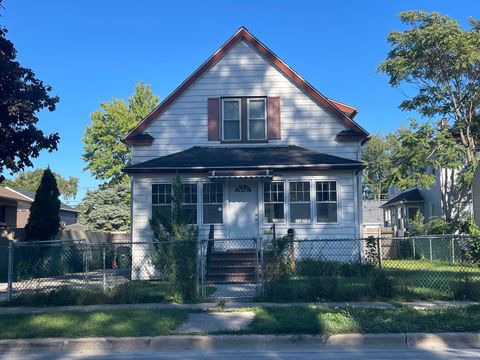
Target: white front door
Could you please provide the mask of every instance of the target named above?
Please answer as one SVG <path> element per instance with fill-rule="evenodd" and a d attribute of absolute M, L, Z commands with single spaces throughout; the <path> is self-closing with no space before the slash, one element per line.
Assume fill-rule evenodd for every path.
<path fill-rule="evenodd" d="M 228 234 L 230 239 L 253 239 L 257 239 L 259 235 L 258 213 L 257 202 L 258 204 L 257 189 L 258 184 L 256 180 L 239 181 L 228 182 L 228 199 L 227 218 Z M 252 241 L 238 241 L 238 248 L 254 248 L 256 244 Z"/>

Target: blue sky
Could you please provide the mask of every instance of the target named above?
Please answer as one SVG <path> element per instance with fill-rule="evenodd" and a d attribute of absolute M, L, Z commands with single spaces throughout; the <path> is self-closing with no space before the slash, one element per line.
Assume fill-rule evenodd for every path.
<path fill-rule="evenodd" d="M 152 85 L 153 91 L 163 99 L 241 26 L 245 26 L 287 63 L 325 95 L 356 107 L 360 110 L 356 120 L 371 133 L 393 131 L 410 116 L 417 116 L 399 111 L 398 105 L 406 95 L 400 90 L 391 88 L 386 77 L 375 72 L 377 67 L 389 50 L 385 39 L 389 31 L 402 28 L 397 14 L 402 11 L 416 9 L 441 12 L 458 19 L 466 26 L 468 16 L 480 17 L 480 4 L 477 0 L 411 1 L 366 0 L 362 1 L 259 1 L 243 0 L 240 5 L 233 1 L 166 1 L 140 0 L 134 1 L 112 0 L 93 1 L 37 0 L 5 0 L 0 23 L 9 30 L 8 38 L 14 42 L 22 65 L 33 69 L 37 77 L 53 87 L 53 93 L 61 98 L 55 113 L 41 112 L 39 125 L 45 132 L 59 132 L 61 139 L 58 152 L 44 153 L 33 162 L 36 167 L 49 167 L 65 176 L 80 177 L 79 201 L 88 188 L 94 188 L 98 183 L 89 172 L 83 172 L 82 151 L 82 133 L 90 122 L 89 115 L 99 108 L 99 103 L 116 98 L 125 98 L 132 94 L 135 82 L 144 81 Z"/>

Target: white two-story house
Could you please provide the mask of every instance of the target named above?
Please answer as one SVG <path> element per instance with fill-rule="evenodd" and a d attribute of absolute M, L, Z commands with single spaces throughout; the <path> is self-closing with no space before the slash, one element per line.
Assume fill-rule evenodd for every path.
<path fill-rule="evenodd" d="M 328 98 L 313 87 L 247 30 L 242 27 L 124 138 L 124 142 L 131 148 L 132 162 L 125 170 L 132 178 L 132 238 L 136 241 L 151 241 L 150 220 L 160 213 L 171 211 L 171 180 L 179 173 L 184 185 L 185 203 L 192 224 L 198 225 L 200 238 L 206 238 L 213 223 L 215 238 L 257 238 L 270 236 L 269 231 L 274 223 L 278 236 L 286 234 L 288 229 L 293 228 L 298 239 L 319 238 L 357 238 L 361 236 L 362 212 L 361 179 L 361 146 L 368 138 L 368 132 L 354 121 L 357 109 Z"/>

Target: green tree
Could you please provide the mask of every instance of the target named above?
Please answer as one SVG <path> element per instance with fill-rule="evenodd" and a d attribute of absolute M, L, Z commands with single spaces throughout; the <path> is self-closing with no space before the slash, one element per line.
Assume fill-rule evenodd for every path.
<path fill-rule="evenodd" d="M 36 191 L 40 184 L 44 171 L 44 169 L 38 169 L 28 172 L 22 172 L 17 175 L 14 179 L 6 179 L 3 185 L 11 187 L 15 189 L 21 189 L 33 191 Z M 59 173 L 53 172 L 61 196 L 66 200 L 75 199 L 77 192 L 79 183 L 79 179 L 73 176 L 66 178 L 62 177 Z"/>
<path fill-rule="evenodd" d="M 48 167 L 44 172 L 39 186 L 36 192 L 35 198 L 30 208 L 30 213 L 27 224 L 25 228 L 25 236 L 26 240 L 39 240 L 43 241 L 48 240 L 52 240 L 58 232 L 60 227 L 60 215 L 59 217 L 60 206 L 59 193 L 55 177 Z"/>
<path fill-rule="evenodd" d="M 130 185 L 124 182 L 116 184 L 106 184 L 102 185 L 97 189 L 92 191 L 88 191 L 78 209 L 80 212 L 80 221 L 86 225 L 90 230 L 103 231 L 125 231 L 129 230 L 130 218 Z"/>
<path fill-rule="evenodd" d="M 22 67 L 16 59 L 17 52 L 12 42 L 6 38 L 7 29 L 0 27 L 0 184 L 4 179 L 4 172 L 9 171 L 11 175 L 33 165 L 31 159 L 39 156 L 40 151 L 45 149 L 50 152 L 57 149 L 59 138 L 57 133 L 46 135 L 36 126 L 39 120 L 36 114 L 44 108 L 50 111 L 54 111 L 59 98 L 50 96 L 51 87 L 43 84 L 43 82 L 37 79 L 31 69 Z M 2 7 L 0 0 L 0 10 Z"/>
<path fill-rule="evenodd" d="M 479 138 L 478 127 L 479 123 L 480 95 L 480 24 L 478 20 L 470 19 L 470 29 L 463 29 L 456 20 L 436 12 L 430 13 L 422 11 L 408 11 L 400 13 L 400 20 L 410 28 L 402 32 L 392 30 L 388 37 L 388 41 L 392 47 L 386 60 L 379 66 L 378 70 L 389 76 L 389 81 L 392 86 L 397 87 L 403 84 L 409 84 L 417 92 L 414 96 L 403 101 L 400 106 L 403 110 L 415 110 L 424 116 L 430 118 L 437 116 L 446 117 L 453 123 L 453 128 L 458 135 L 458 142 L 464 147 L 468 166 L 475 164 Z"/>
<path fill-rule="evenodd" d="M 158 105 L 159 98 L 152 93 L 150 86 L 143 83 L 138 83 L 135 87 L 135 92 L 128 100 L 128 104 L 123 100 L 119 100 L 115 99 L 110 102 L 100 104 L 101 109 L 94 112 L 91 116 L 91 125 L 87 127 L 83 137 L 84 147 L 83 159 L 86 163 L 84 170 L 89 170 L 95 178 L 109 182 L 118 182 L 127 178 L 122 172 L 122 169 L 129 163 L 130 157 L 129 149 L 122 143 L 122 139 L 134 126 L 154 109 Z"/>
<path fill-rule="evenodd" d="M 388 178 L 391 173 L 392 167 L 391 155 L 392 147 L 387 138 L 380 134 L 372 135 L 370 139 L 363 150 L 362 159 L 365 163 L 366 167 L 363 172 L 363 191 L 365 199 L 376 200 L 380 200 L 382 196 L 388 193 Z"/>
<path fill-rule="evenodd" d="M 443 212 L 447 220 L 453 220 L 459 218 L 468 201 L 468 188 L 462 180 L 462 166 L 465 150 L 453 137 L 449 128 L 444 125 L 434 126 L 427 122 L 420 124 L 412 119 L 409 128 L 401 127 L 396 133 L 391 135 L 394 144 L 392 155 L 392 170 L 389 176 L 388 183 L 404 190 L 413 187 L 424 188 L 431 188 L 438 180 L 440 183 Z"/>
<path fill-rule="evenodd" d="M 151 254 L 151 260 L 158 270 L 170 284 L 179 301 L 193 301 L 197 299 L 196 280 L 196 264 L 198 229 L 196 226 L 188 224 L 187 217 L 183 208 L 184 198 L 183 186 L 179 176 L 172 180 L 172 201 L 171 214 L 159 214 L 158 218 L 151 220 L 151 224 L 154 235 L 154 242 L 155 250 Z"/>

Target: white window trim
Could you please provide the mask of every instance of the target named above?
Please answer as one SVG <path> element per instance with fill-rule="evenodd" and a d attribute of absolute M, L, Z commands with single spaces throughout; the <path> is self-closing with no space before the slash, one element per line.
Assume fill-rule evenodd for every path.
<path fill-rule="evenodd" d="M 313 182 L 314 194 L 314 198 L 315 220 L 315 224 L 329 225 L 333 225 L 340 224 L 340 214 L 339 210 L 340 208 L 339 183 L 338 179 L 316 179 Z M 319 222 L 318 220 L 317 209 L 317 198 L 316 183 L 319 182 L 335 182 L 336 186 L 336 202 L 329 201 L 327 202 L 323 202 L 322 200 L 322 203 L 336 203 L 337 205 L 336 210 L 337 214 L 336 219 L 338 219 L 334 222 Z"/>
<path fill-rule="evenodd" d="M 201 192 L 200 199 L 197 198 L 197 200 L 200 200 L 201 214 L 201 220 L 200 224 L 204 226 L 208 226 L 212 225 L 219 226 L 224 226 L 225 224 L 226 208 L 227 210 L 225 191 L 225 186 L 223 183 L 221 187 L 222 189 L 222 204 L 221 202 L 222 210 L 222 222 L 220 223 L 208 223 L 204 222 L 204 205 L 212 205 L 216 204 L 220 205 L 220 203 L 209 203 L 205 204 L 203 200 L 204 190 L 206 184 L 211 184 L 207 182 L 202 182 L 201 185 Z"/>
<path fill-rule="evenodd" d="M 314 214 L 314 212 L 312 208 L 312 201 L 314 198 L 312 195 L 312 180 L 308 179 L 292 179 L 288 181 L 288 210 L 289 208 L 288 221 L 289 225 L 295 225 L 299 226 L 304 225 L 310 225 L 314 223 L 312 218 Z M 309 193 L 310 199 L 307 203 L 306 201 L 299 202 L 297 201 L 292 204 L 306 204 L 308 203 L 310 208 L 310 218 L 309 222 L 295 222 L 291 220 L 291 206 L 290 189 L 291 183 L 308 183 Z"/>
<path fill-rule="evenodd" d="M 268 122 L 267 115 L 267 99 L 265 98 L 260 97 L 258 98 L 247 98 L 247 139 L 250 141 L 260 141 L 267 140 L 268 136 L 267 131 L 268 131 L 267 126 L 267 120 Z M 250 101 L 258 101 L 261 100 L 264 102 L 264 127 L 265 125 L 264 134 L 265 134 L 264 138 L 260 139 L 251 139 L 250 136 L 250 106 Z"/>
<path fill-rule="evenodd" d="M 265 219 L 265 200 L 264 187 L 264 183 L 260 182 L 261 186 L 261 190 L 262 208 L 262 224 L 265 225 L 281 224 L 283 225 L 288 223 L 287 214 L 286 215 L 287 195 L 287 190 L 286 181 L 280 180 L 273 180 L 275 181 L 271 181 L 271 183 L 283 183 L 284 191 L 284 199 L 283 203 L 284 217 L 283 221 L 279 222 L 266 222 Z"/>
<path fill-rule="evenodd" d="M 242 118 L 241 99 L 239 98 L 222 98 L 222 109 L 221 113 L 222 121 L 221 126 L 222 124 L 222 141 L 241 141 L 242 137 Z M 239 106 L 239 138 L 237 139 L 225 139 L 225 135 L 224 116 L 224 105 L 225 101 L 234 101 L 238 102 Z"/>

